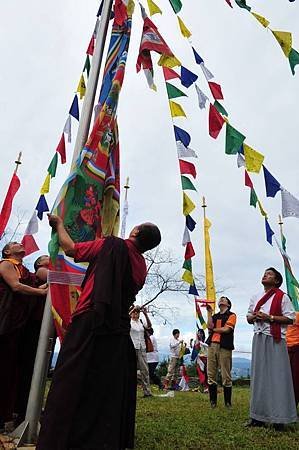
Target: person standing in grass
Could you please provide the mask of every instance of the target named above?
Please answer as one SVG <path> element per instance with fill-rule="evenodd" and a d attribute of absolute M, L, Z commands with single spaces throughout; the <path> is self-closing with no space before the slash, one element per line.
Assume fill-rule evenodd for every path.
<path fill-rule="evenodd" d="M 159 355 L 157 341 L 154 335 L 154 331 L 152 327 L 148 331 L 153 347 L 153 351 L 146 353 L 147 360 L 149 371 L 149 377 L 151 382 L 159 387 L 159 389 L 163 389 L 163 386 L 160 377 L 156 374 L 156 369 L 159 363 Z"/>
<path fill-rule="evenodd" d="M 267 423 L 272 424 L 278 430 L 282 430 L 285 424 L 297 422 L 297 416 L 290 364 L 286 344 L 286 337 L 287 325 L 292 324 L 295 317 L 295 312 L 289 296 L 279 289 L 283 281 L 282 275 L 274 268 L 270 266 L 265 272 L 261 281 L 264 291 L 252 297 L 250 301 L 247 317 L 248 323 L 254 325 L 254 334 L 252 346 L 251 383 L 250 421 L 246 426 L 263 426 Z"/>
<path fill-rule="evenodd" d="M 177 379 L 179 375 L 180 355 L 180 345 L 184 342 L 181 340 L 179 340 L 180 330 L 174 329 L 172 333 L 173 337 L 171 338 L 169 346 L 170 350 L 170 360 L 168 366 L 168 371 L 164 381 L 164 389 L 169 389 L 169 382 L 173 386 L 175 386 Z"/>
<path fill-rule="evenodd" d="M 224 396 L 224 402 L 226 407 L 231 407 L 232 387 L 232 379 L 231 375 L 232 361 L 232 351 L 234 348 L 234 330 L 236 322 L 236 314 L 231 311 L 231 302 L 227 297 L 223 296 L 218 300 L 219 312 L 213 315 L 211 306 L 207 304 L 209 336 L 206 343 L 209 345 L 207 367 L 208 383 L 211 407 L 214 408 L 217 404 L 217 376 L 218 370 L 220 367 Z"/>
<path fill-rule="evenodd" d="M 296 317 L 293 324 L 288 326 L 287 329 L 286 339 L 291 368 L 295 396 L 296 408 L 299 403 L 299 311 L 296 312 Z"/>

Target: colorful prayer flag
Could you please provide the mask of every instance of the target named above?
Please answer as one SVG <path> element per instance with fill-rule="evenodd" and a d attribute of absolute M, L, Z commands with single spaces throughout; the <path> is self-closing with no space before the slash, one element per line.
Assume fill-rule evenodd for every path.
<path fill-rule="evenodd" d="M 185 246 L 189 243 L 187 242 L 191 242 L 190 234 L 188 229 L 189 228 L 185 227 L 182 241 L 182 245 Z"/>
<path fill-rule="evenodd" d="M 270 245 L 274 245 L 272 243 L 272 238 L 274 234 L 274 232 L 271 228 L 267 219 L 266 217 L 265 220 L 265 225 L 266 233 L 266 237 L 267 243 L 268 241 Z"/>
<path fill-rule="evenodd" d="M 209 81 L 214 78 L 214 76 L 205 65 L 203 61 L 200 65 L 200 66 L 207 81 Z"/>
<path fill-rule="evenodd" d="M 176 143 L 177 147 L 177 151 L 179 159 L 180 158 L 187 158 L 191 157 L 198 158 L 197 154 L 196 153 L 194 150 L 188 147 L 184 147 L 186 146 L 180 141 L 177 141 Z"/>
<path fill-rule="evenodd" d="M 295 197 L 289 192 L 281 186 L 282 209 L 282 216 L 283 218 L 288 217 L 294 217 L 299 218 L 299 200 Z"/>
<path fill-rule="evenodd" d="M 91 67 L 89 55 L 87 54 L 85 62 L 83 69 L 83 73 L 86 69 L 87 75 L 87 77 L 89 77 L 90 69 Z"/>
<path fill-rule="evenodd" d="M 196 191 L 196 189 L 195 187 L 189 178 L 185 176 L 181 176 L 182 189 L 185 190 L 192 190 Z"/>
<path fill-rule="evenodd" d="M 196 224 L 195 220 L 189 215 L 187 215 L 186 218 L 186 225 L 188 229 L 188 230 L 193 231 L 194 231 Z"/>
<path fill-rule="evenodd" d="M 216 301 L 216 293 L 214 281 L 213 266 L 211 253 L 210 246 L 210 237 L 209 230 L 211 226 L 211 222 L 206 218 L 204 218 L 204 230 L 205 252 L 205 264 L 206 286 L 206 297 L 208 301 Z M 215 302 L 213 308 L 215 311 Z"/>
<path fill-rule="evenodd" d="M 167 94 L 169 99 L 176 98 L 184 96 L 186 96 L 186 94 L 179 89 L 173 85 L 169 83 L 166 82 L 166 84 Z"/>
<path fill-rule="evenodd" d="M 70 110 L 69 109 L 69 114 L 79 121 L 79 109 L 78 98 L 76 94 L 75 96 L 72 103 Z"/>
<path fill-rule="evenodd" d="M 192 34 L 188 28 L 186 26 L 182 20 L 179 16 L 177 16 L 180 29 L 181 33 L 184 36 L 182 37 L 190 38 Z"/>
<path fill-rule="evenodd" d="M 85 96 L 86 88 L 86 86 L 83 74 L 82 74 L 79 81 L 77 89 L 76 93 L 77 91 L 80 95 L 80 100 Z"/>
<path fill-rule="evenodd" d="M 193 52 L 196 63 L 200 65 L 202 63 L 204 63 L 204 61 L 198 53 L 194 48 L 193 46 L 192 48 Z"/>
<path fill-rule="evenodd" d="M 225 153 L 228 154 L 237 154 L 240 147 L 243 143 L 245 139 L 245 136 L 233 127 L 228 123 L 226 123 L 226 136 Z"/>
<path fill-rule="evenodd" d="M 174 129 L 175 137 L 176 141 L 180 141 L 183 143 L 185 147 L 188 147 L 191 141 L 191 137 L 190 137 L 189 133 L 179 127 L 175 125 L 174 124 Z"/>
<path fill-rule="evenodd" d="M 91 38 L 87 49 L 86 52 L 87 55 L 93 56 L 95 47 L 95 38 L 94 33 Z"/>
<path fill-rule="evenodd" d="M 173 10 L 176 14 L 181 10 L 182 6 L 182 2 L 179 0 L 169 0 Z"/>
<path fill-rule="evenodd" d="M 235 1 L 239 7 L 247 10 L 250 12 L 251 11 L 251 7 L 246 4 L 246 0 L 235 0 Z"/>
<path fill-rule="evenodd" d="M 54 178 L 56 175 L 57 166 L 58 162 L 58 156 L 56 151 L 54 155 L 54 156 L 51 161 L 47 171 L 48 171 L 49 175 L 50 173 L 51 178 Z"/>
<path fill-rule="evenodd" d="M 263 166 L 264 176 L 266 192 L 267 197 L 272 197 L 274 198 L 276 194 L 281 188 L 280 184 L 267 169 L 265 166 Z"/>
<path fill-rule="evenodd" d="M 292 48 L 292 34 L 289 32 L 273 30 L 271 30 L 272 33 L 276 39 L 280 46 L 283 52 L 288 59 Z"/>
<path fill-rule="evenodd" d="M 221 86 L 218 84 L 214 82 L 208 82 L 211 92 L 215 100 L 223 100 L 223 96 Z"/>
<path fill-rule="evenodd" d="M 261 215 L 266 218 L 267 218 L 267 214 L 262 205 L 260 201 L 258 199 L 257 201 L 260 211 Z"/>
<path fill-rule="evenodd" d="M 195 256 L 195 252 L 193 246 L 191 242 L 188 242 L 186 246 L 184 259 L 186 260 L 190 260 L 191 258 Z"/>
<path fill-rule="evenodd" d="M 190 214 L 195 208 L 195 204 L 193 202 L 185 192 L 183 192 L 183 214 L 186 216 Z"/>
<path fill-rule="evenodd" d="M 147 0 L 148 8 L 149 8 L 150 16 L 152 16 L 157 13 L 162 14 L 162 12 L 158 5 L 152 0 Z"/>
<path fill-rule="evenodd" d="M 245 161 L 245 164 L 247 171 L 252 172 L 259 173 L 261 169 L 264 159 L 264 155 L 263 155 L 252 148 L 246 144 L 243 144 Z"/>
<path fill-rule="evenodd" d="M 43 218 L 43 213 L 49 211 L 49 207 L 48 206 L 45 198 L 44 195 L 40 195 L 40 197 L 37 204 L 36 208 L 35 208 L 37 212 L 37 216 L 41 221 Z"/>
<path fill-rule="evenodd" d="M 166 67 L 162 66 L 164 67 L 162 67 L 165 80 L 168 81 L 172 79 L 179 78 L 180 80 L 180 75 L 174 70 L 170 68 Z"/>
<path fill-rule="evenodd" d="M 295 75 L 295 68 L 299 63 L 299 53 L 293 48 L 292 48 L 289 55 L 289 62 L 291 69 L 293 75 Z"/>
<path fill-rule="evenodd" d="M 170 99 L 169 104 L 172 118 L 173 117 L 186 117 L 186 115 L 182 107 L 177 103 L 171 100 Z"/>
<path fill-rule="evenodd" d="M 256 205 L 258 201 L 258 199 L 255 191 L 254 188 L 252 188 L 250 194 L 250 206 L 252 206 L 256 208 Z"/>
<path fill-rule="evenodd" d="M 180 173 L 183 174 L 188 174 L 192 175 L 195 180 L 196 177 L 196 169 L 193 163 L 188 162 L 183 160 L 179 160 Z"/>
<path fill-rule="evenodd" d="M 249 188 L 253 189 L 253 185 L 252 181 L 249 176 L 246 170 L 245 171 L 245 186 L 249 187 Z"/>
<path fill-rule="evenodd" d="M 182 85 L 188 88 L 198 79 L 198 76 L 186 68 L 182 66 L 181 67 L 181 81 Z"/>
<path fill-rule="evenodd" d="M 251 13 L 262 26 L 266 28 L 269 26 L 270 22 L 264 17 L 256 13 L 252 12 Z"/>
<path fill-rule="evenodd" d="M 228 115 L 227 111 L 225 109 L 221 103 L 216 100 L 215 99 L 214 105 L 216 109 L 217 109 L 219 113 L 227 117 Z"/>
<path fill-rule="evenodd" d="M 40 190 L 40 194 L 44 194 L 48 193 L 50 189 L 50 184 L 51 176 L 48 172 L 47 175 Z"/>
<path fill-rule="evenodd" d="M 216 139 L 218 136 L 220 132 L 225 121 L 221 114 L 217 110 L 214 105 L 210 104 L 209 113 L 209 133 L 212 138 Z"/>
<path fill-rule="evenodd" d="M 66 155 L 65 140 L 64 133 L 62 133 L 62 135 L 58 145 L 56 149 L 56 152 L 60 154 L 61 160 L 61 164 L 67 163 L 66 162 Z"/>
<path fill-rule="evenodd" d="M 208 98 L 201 90 L 196 83 L 195 86 L 198 97 L 199 108 L 202 109 L 204 109 L 206 107 L 206 103 L 209 99 Z"/>
<path fill-rule="evenodd" d="M 194 283 L 194 280 L 192 272 L 188 271 L 190 270 L 185 270 L 182 276 L 182 280 L 191 285 Z"/>
<path fill-rule="evenodd" d="M 68 143 L 71 143 L 72 139 L 71 124 L 71 115 L 69 115 L 64 126 L 63 132 L 67 134 L 68 138 Z"/>

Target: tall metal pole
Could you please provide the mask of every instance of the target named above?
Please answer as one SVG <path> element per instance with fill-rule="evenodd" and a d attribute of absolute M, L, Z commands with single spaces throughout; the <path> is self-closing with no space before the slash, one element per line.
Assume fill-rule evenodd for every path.
<path fill-rule="evenodd" d="M 92 116 L 95 98 L 103 55 L 106 39 L 109 22 L 113 0 L 104 0 L 101 16 L 101 20 L 97 31 L 96 40 L 96 46 L 95 48 L 87 87 L 82 108 L 78 131 L 74 148 L 72 163 L 72 167 L 74 167 L 76 161 L 87 140 Z"/>
<path fill-rule="evenodd" d="M 11 435 L 19 440 L 17 447 L 19 447 L 24 443 L 31 444 L 35 444 L 38 434 L 39 422 L 45 389 L 48 369 L 53 342 L 53 336 L 54 332 L 50 293 L 48 292 L 43 318 L 31 385 L 25 420 Z M 88 136 L 98 82 L 103 56 L 110 16 L 113 0 L 104 0 L 102 11 L 100 24 L 97 31 L 96 44 L 92 61 L 92 65 L 83 104 L 79 126 L 73 154 L 72 167 L 74 166 L 79 155 L 86 142 Z"/>

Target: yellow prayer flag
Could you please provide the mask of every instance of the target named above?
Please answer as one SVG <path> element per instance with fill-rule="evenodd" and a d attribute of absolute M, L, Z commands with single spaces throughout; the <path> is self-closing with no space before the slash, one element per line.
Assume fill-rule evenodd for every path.
<path fill-rule="evenodd" d="M 252 172 L 259 173 L 261 169 L 264 159 L 264 155 L 256 151 L 252 148 L 246 144 L 243 144 L 244 153 L 245 161 L 245 166 L 247 171 Z"/>
<path fill-rule="evenodd" d="M 286 57 L 288 58 L 291 50 L 292 48 L 292 35 L 290 32 L 278 31 L 271 30 L 271 31 L 279 44 L 281 47 Z"/>
<path fill-rule="evenodd" d="M 270 22 L 264 17 L 256 13 L 252 12 L 251 13 L 258 21 L 259 22 L 260 22 L 263 27 L 267 28 L 269 26 Z"/>
<path fill-rule="evenodd" d="M 182 280 L 189 284 L 189 285 L 193 285 L 194 281 L 193 275 L 191 271 L 187 270 L 185 270 L 182 276 Z"/>
<path fill-rule="evenodd" d="M 40 193 L 42 195 L 43 195 L 49 192 L 50 186 L 51 175 L 48 173 L 41 188 Z"/>
<path fill-rule="evenodd" d="M 83 74 L 82 74 L 78 84 L 77 91 L 80 95 L 80 98 L 81 100 L 84 96 L 86 91 L 86 86 Z"/>
<path fill-rule="evenodd" d="M 186 216 L 190 214 L 195 208 L 195 205 L 185 192 L 183 192 L 183 214 Z"/>
<path fill-rule="evenodd" d="M 169 68 L 172 68 L 177 66 L 181 66 L 181 62 L 173 55 L 174 56 L 169 56 L 165 54 L 162 54 L 160 58 L 159 57 L 158 65 L 161 66 Z"/>
<path fill-rule="evenodd" d="M 186 117 L 186 115 L 182 107 L 177 103 L 171 100 L 169 102 L 171 112 L 171 116 L 174 117 Z"/>
<path fill-rule="evenodd" d="M 257 201 L 258 205 L 262 216 L 266 218 L 268 217 L 267 214 L 263 208 L 263 207 L 260 201 L 258 199 Z"/>
<path fill-rule="evenodd" d="M 162 12 L 158 5 L 152 0 L 147 0 L 149 10 L 150 14 L 150 16 L 154 16 L 153 15 L 158 13 L 162 14 Z"/>
<path fill-rule="evenodd" d="M 205 263 L 206 285 L 206 297 L 208 301 L 216 301 L 216 293 L 214 281 L 213 268 L 212 258 L 210 248 L 210 240 L 209 229 L 211 226 L 211 222 L 206 218 L 204 218 L 204 230 L 205 252 Z M 215 309 L 215 302 L 213 306 L 214 311 Z"/>
<path fill-rule="evenodd" d="M 182 20 L 179 16 L 177 16 L 180 29 L 182 35 L 187 38 L 191 37 L 192 34 L 186 26 Z"/>
<path fill-rule="evenodd" d="M 135 5 L 134 0 L 129 0 L 128 3 L 127 8 L 127 12 L 129 17 L 132 17 L 135 7 Z"/>

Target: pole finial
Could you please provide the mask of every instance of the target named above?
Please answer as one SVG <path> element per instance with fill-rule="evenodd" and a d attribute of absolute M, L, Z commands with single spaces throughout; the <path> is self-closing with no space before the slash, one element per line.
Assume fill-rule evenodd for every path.
<path fill-rule="evenodd" d="M 281 215 L 279 213 L 278 219 L 279 219 L 278 223 L 279 225 L 283 225 L 283 223 Z"/>
<path fill-rule="evenodd" d="M 204 195 L 202 198 L 202 207 L 205 208 L 207 207 L 206 201 Z"/>
<path fill-rule="evenodd" d="M 19 165 L 23 164 L 22 163 L 21 160 L 22 154 L 21 150 L 18 155 L 17 161 L 16 159 L 15 162 L 16 166 L 15 169 L 15 173 L 17 172 Z"/>

